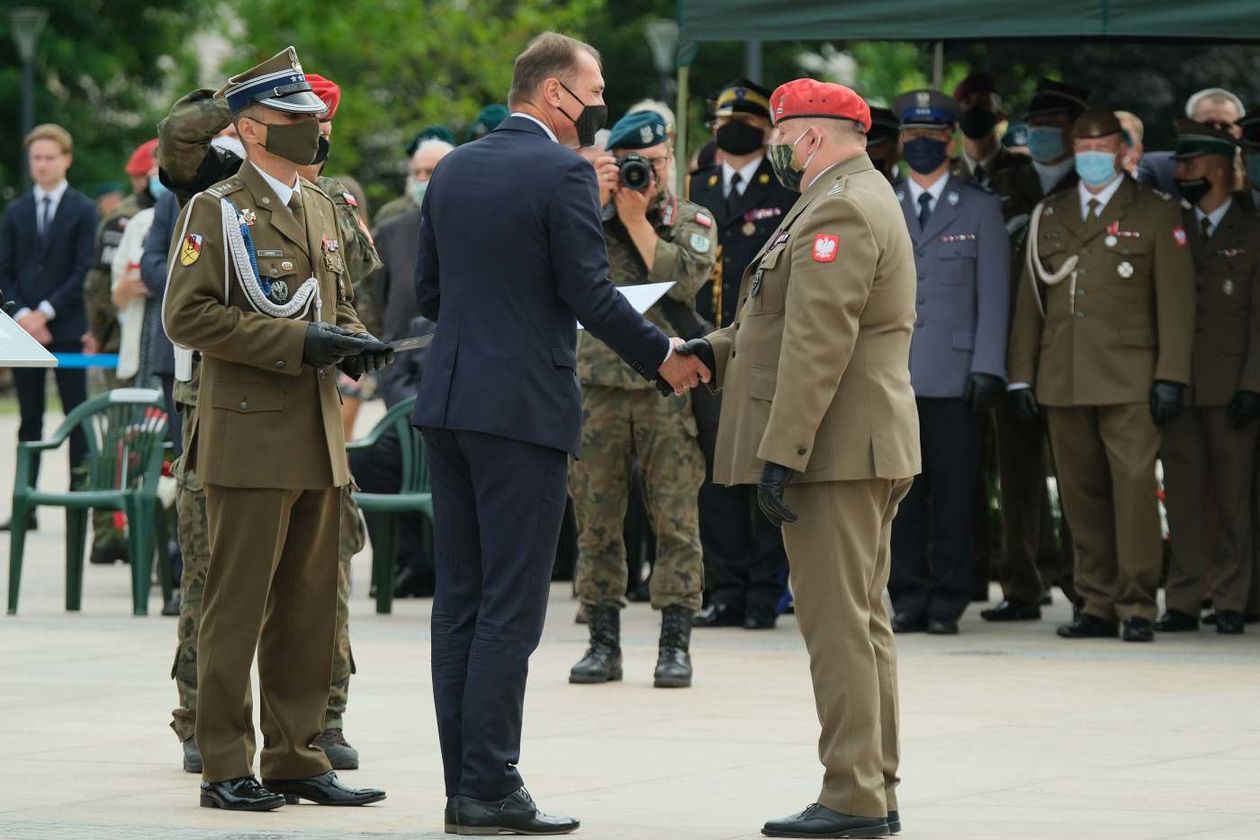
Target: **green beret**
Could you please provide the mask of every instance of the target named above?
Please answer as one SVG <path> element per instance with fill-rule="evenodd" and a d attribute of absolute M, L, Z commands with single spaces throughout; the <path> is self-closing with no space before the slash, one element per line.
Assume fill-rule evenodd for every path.
<path fill-rule="evenodd" d="M 469 127 L 464 142 L 470 142 L 484 136 L 494 130 L 509 114 L 507 107 L 501 104 L 496 103 L 485 106 L 481 109 Z"/>
<path fill-rule="evenodd" d="M 406 151 L 409 156 L 413 155 L 422 142 L 429 139 L 436 139 L 441 140 L 453 146 L 457 144 L 454 134 L 446 125 L 436 124 L 427 127 L 419 132 L 407 145 Z"/>
<path fill-rule="evenodd" d="M 651 147 L 667 141 L 668 134 L 666 123 L 661 115 L 653 111 L 640 111 L 625 115 L 613 125 L 606 147 L 610 151 L 617 149 L 636 150 Z"/>

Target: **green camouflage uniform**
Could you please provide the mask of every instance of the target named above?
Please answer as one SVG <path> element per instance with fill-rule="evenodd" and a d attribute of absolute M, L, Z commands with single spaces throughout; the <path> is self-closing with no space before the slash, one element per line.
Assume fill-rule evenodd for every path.
<path fill-rule="evenodd" d="M 689 399 L 662 398 L 653 383 L 644 380 L 603 343 L 583 331 L 578 343 L 578 375 L 583 387 L 582 458 L 571 464 L 571 484 L 578 524 L 580 553 L 576 571 L 577 591 L 584 605 L 624 607 L 627 575 L 622 527 L 627 505 L 630 461 L 637 456 L 642 468 L 644 495 L 657 539 L 657 560 L 651 580 L 651 603 L 656 610 L 680 605 L 696 611 L 701 606 L 703 570 L 696 497 L 704 479 L 704 460 L 697 441 L 697 428 Z M 653 222 L 659 239 L 652 270 L 648 270 L 623 225 L 616 218 L 604 224 L 612 281 L 619 286 L 676 280 L 667 296 L 690 305 L 710 274 L 715 260 L 715 235 L 711 214 L 685 200 L 670 199 Z M 659 305 L 649 310 L 646 317 L 669 334 L 674 334 Z"/>
<path fill-rule="evenodd" d="M 173 711 L 172 728 L 182 741 L 193 735 L 196 709 L 197 637 L 200 625 L 203 588 L 210 558 L 204 486 L 195 474 L 184 470 L 182 457 L 176 467 L 179 541 L 184 565 L 178 639 L 172 676 L 176 681 L 181 707 Z M 210 140 L 231 122 L 226 104 L 209 90 L 198 90 L 176 101 L 168 117 L 159 124 L 159 160 L 182 206 L 201 188 L 231 176 L 241 165 L 239 157 L 210 147 Z M 324 729 L 341 728 L 347 701 L 350 675 L 356 673 L 348 633 L 351 558 L 365 547 L 366 535 L 358 507 L 348 489 L 343 496 L 339 549 L 339 593 L 332 679 Z M 356 309 L 368 330 L 378 335 L 381 319 L 380 307 L 366 279 L 382 265 L 367 227 L 361 222 L 355 197 L 337 180 L 321 176 L 316 183 L 336 205 L 345 264 L 355 286 Z M 173 399 L 184 407 L 185 452 L 189 445 L 188 435 L 194 427 L 200 367 L 196 362 L 191 383 L 175 382 Z"/>

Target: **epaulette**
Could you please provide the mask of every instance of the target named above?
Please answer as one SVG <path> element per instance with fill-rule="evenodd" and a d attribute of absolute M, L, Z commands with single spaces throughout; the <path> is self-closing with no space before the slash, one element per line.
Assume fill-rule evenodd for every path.
<path fill-rule="evenodd" d="M 840 176 L 832 186 L 828 190 L 826 194 L 827 197 L 831 197 L 839 195 L 845 191 L 847 184 L 847 176 Z"/>
<path fill-rule="evenodd" d="M 244 188 L 243 184 L 239 178 L 235 176 L 224 181 L 218 183 L 205 190 L 204 193 L 208 194 L 217 199 L 222 198 Z"/>
<path fill-rule="evenodd" d="M 994 194 L 994 190 L 990 185 L 982 184 L 974 181 L 963 179 L 958 179 L 966 187 L 985 194 Z"/>

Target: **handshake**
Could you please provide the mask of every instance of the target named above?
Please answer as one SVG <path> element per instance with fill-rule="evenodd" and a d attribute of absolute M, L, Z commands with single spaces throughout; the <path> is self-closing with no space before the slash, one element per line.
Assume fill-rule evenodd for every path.
<path fill-rule="evenodd" d="M 348 376 L 357 379 L 365 373 L 380 370 L 393 363 L 395 356 L 394 350 L 368 333 L 354 333 L 336 325 L 320 322 L 311 322 L 307 327 L 303 350 L 303 362 L 318 369 L 336 365 Z"/>
<path fill-rule="evenodd" d="M 702 382 L 707 383 L 711 381 L 712 373 L 716 366 L 712 347 L 708 341 L 701 338 L 688 341 L 675 337 L 670 340 L 673 351 L 658 369 L 658 378 L 654 381 L 663 396 L 679 396 L 696 387 Z"/>

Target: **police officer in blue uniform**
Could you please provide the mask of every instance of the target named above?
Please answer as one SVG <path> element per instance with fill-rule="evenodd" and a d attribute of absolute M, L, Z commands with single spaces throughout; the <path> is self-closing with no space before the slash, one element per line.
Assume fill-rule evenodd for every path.
<path fill-rule="evenodd" d="M 901 122 L 902 155 L 910 171 L 894 185 L 914 244 L 918 275 L 917 316 L 910 357 L 911 377 L 919 413 L 923 467 L 893 522 L 891 592 L 894 608 L 893 628 L 898 632 L 954 633 L 971 596 L 974 522 L 972 502 L 979 477 L 982 422 L 990 401 L 1005 389 L 1005 359 L 1009 303 L 1009 242 L 1003 222 L 1000 198 L 950 174 L 949 145 L 957 125 L 957 101 L 936 90 L 915 90 L 898 97 L 893 107 Z"/>
<path fill-rule="evenodd" d="M 723 162 L 693 174 L 689 187 L 689 200 L 712 211 L 717 226 L 719 253 L 711 281 L 701 288 L 696 300 L 697 312 L 717 328 L 733 323 L 739 299 L 739 282 L 748 263 L 755 257 L 799 196 L 781 185 L 775 177 L 765 151 L 772 130 L 768 90 L 742 77 L 722 88 L 715 101 L 714 137 Z M 774 627 L 776 608 L 784 590 L 783 573 L 787 563 L 780 532 L 757 511 L 753 486 L 723 487 L 710 482 L 715 440 L 712 427 L 702 422 L 700 440 L 708 466 L 708 476 L 699 496 L 701 536 L 710 603 L 696 617 L 695 626 L 743 626 L 751 630 Z M 696 400 L 719 399 L 715 396 L 700 394 Z M 697 405 L 698 417 L 704 416 L 703 406 Z"/>

